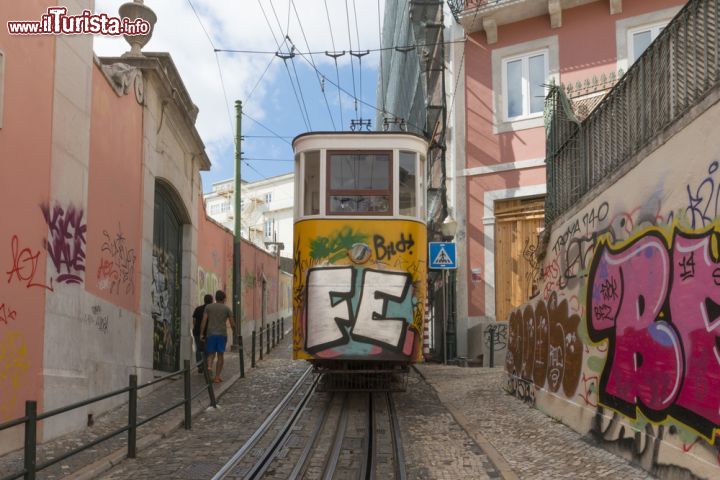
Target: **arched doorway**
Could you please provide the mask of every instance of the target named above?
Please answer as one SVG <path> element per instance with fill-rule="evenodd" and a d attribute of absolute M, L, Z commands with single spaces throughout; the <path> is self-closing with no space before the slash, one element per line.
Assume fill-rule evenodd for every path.
<path fill-rule="evenodd" d="M 179 369 L 181 326 L 182 256 L 182 230 L 183 224 L 181 210 L 177 205 L 176 196 L 172 190 L 160 182 L 156 182 L 154 214 L 151 304 L 151 313 L 153 320 L 153 369 L 171 372 Z"/>

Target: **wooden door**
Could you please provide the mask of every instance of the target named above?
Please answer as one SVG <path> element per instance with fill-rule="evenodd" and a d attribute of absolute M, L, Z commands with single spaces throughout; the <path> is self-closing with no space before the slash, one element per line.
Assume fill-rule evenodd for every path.
<path fill-rule="evenodd" d="M 506 321 L 511 311 L 533 296 L 539 277 L 539 265 L 535 258 L 535 252 L 538 242 L 538 235 L 544 224 L 544 198 L 530 198 L 499 201 L 495 201 L 495 277 L 496 299 L 496 320 Z"/>

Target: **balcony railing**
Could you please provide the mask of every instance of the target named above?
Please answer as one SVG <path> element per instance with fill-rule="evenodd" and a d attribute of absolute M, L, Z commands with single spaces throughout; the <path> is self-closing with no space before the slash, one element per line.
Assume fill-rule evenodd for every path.
<path fill-rule="evenodd" d="M 546 226 L 578 202 L 582 196 L 635 155 L 654 138 L 704 98 L 720 81 L 720 34 L 718 27 L 720 0 L 690 0 L 584 121 L 577 121 L 563 88 L 551 86 L 546 102 L 546 151 L 547 177 Z"/>

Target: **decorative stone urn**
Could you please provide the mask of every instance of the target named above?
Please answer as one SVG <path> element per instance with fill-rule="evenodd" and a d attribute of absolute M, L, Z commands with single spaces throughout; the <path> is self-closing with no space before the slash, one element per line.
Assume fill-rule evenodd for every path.
<path fill-rule="evenodd" d="M 133 21 L 137 19 L 142 19 L 146 21 L 150 24 L 150 30 L 148 34 L 134 35 L 124 35 L 125 40 L 130 44 L 131 50 L 122 55 L 124 57 L 135 57 L 142 56 L 141 50 L 149 41 L 152 35 L 157 18 L 152 9 L 144 5 L 143 0 L 133 0 L 135 1 L 122 4 L 119 8 L 119 15 Z"/>

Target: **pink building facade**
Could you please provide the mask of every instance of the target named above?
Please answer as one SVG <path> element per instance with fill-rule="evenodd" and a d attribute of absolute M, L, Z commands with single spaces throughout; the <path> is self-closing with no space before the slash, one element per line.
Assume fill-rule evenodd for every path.
<path fill-rule="evenodd" d="M 542 227 L 542 212 L 523 209 L 525 204 L 541 205 L 545 194 L 545 134 L 543 106 L 548 84 L 565 85 L 573 98 L 592 108 L 686 2 L 676 0 L 626 0 L 565 2 L 558 0 L 545 1 L 501 1 L 495 2 L 467 1 L 457 17 L 467 36 L 462 55 L 456 54 L 453 62 L 463 64 L 464 72 L 457 96 L 465 104 L 464 119 L 456 118 L 459 147 L 456 155 L 457 213 L 460 227 L 457 239 L 461 261 L 458 279 L 458 353 L 473 358 L 487 353 L 482 335 L 488 323 L 506 320 L 512 304 L 526 300 L 523 292 L 509 291 L 519 284 L 528 284 L 527 289 L 536 288 L 539 279 L 530 277 L 532 253 L 537 246 L 537 234 Z M 536 220 L 524 224 L 523 215 Z"/>
<path fill-rule="evenodd" d="M 0 423 L 23 416 L 26 400 L 36 400 L 40 413 L 127 386 L 129 374 L 136 374 L 143 383 L 164 372 L 176 370 L 192 356 L 191 315 L 204 293 L 232 289 L 233 234 L 205 216 L 200 173 L 211 165 L 194 124 L 198 113 L 169 54 L 151 53 L 103 59 L 93 55 L 92 36 L 12 36 L 0 27 L 0 221 Z M 243 243 L 244 270 L 243 332 L 248 338 L 252 329 L 279 316 L 278 308 L 289 304 L 289 298 L 279 303 L 277 293 L 285 279 L 279 279 L 278 258 Z M 87 425 L 88 414 L 97 415 L 125 400 L 121 395 L 47 420 L 41 423 L 38 439 L 47 440 Z M 28 0 L 3 4 L 3 19 L 36 20 L 55 2 Z M 23 426 L 0 432 L 0 454 L 23 445 Z M 81 0 L 67 4 L 72 15 L 94 7 L 91 0 Z"/>

